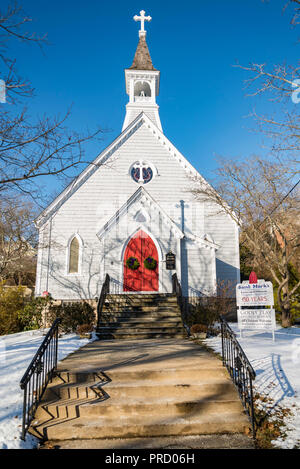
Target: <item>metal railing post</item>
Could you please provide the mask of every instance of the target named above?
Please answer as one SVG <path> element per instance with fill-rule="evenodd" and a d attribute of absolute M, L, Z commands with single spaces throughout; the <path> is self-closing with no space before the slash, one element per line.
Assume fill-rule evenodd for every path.
<path fill-rule="evenodd" d="M 245 410 L 251 422 L 253 439 L 255 438 L 256 432 L 256 424 L 253 394 L 253 381 L 256 376 L 255 372 L 234 333 L 224 318 L 220 315 L 221 329 L 222 351 L 222 358 L 223 364 L 227 369 L 231 377 L 233 382 L 236 387 Z"/>
<path fill-rule="evenodd" d="M 52 377 L 53 372 L 57 367 L 58 337 L 58 329 L 61 319 L 57 318 L 52 325 L 42 343 L 38 349 L 20 382 L 20 388 L 24 391 L 23 404 L 23 409 L 22 428 L 21 439 L 25 441 L 26 434 L 33 419 L 40 401 L 45 391 L 49 381 Z M 48 362 L 48 351 L 51 359 Z"/>

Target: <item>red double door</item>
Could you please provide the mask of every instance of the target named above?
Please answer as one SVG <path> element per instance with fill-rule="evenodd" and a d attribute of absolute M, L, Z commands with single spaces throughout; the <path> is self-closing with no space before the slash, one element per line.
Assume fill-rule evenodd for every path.
<path fill-rule="evenodd" d="M 123 291 L 158 291 L 158 278 L 159 266 L 157 249 L 151 237 L 141 230 L 139 230 L 129 241 L 125 250 L 124 259 L 124 280 Z M 144 262 L 147 257 L 151 257 L 156 260 L 157 264 L 154 270 L 147 269 L 144 265 Z M 127 267 L 126 262 L 131 256 L 137 259 L 140 265 L 136 270 Z"/>

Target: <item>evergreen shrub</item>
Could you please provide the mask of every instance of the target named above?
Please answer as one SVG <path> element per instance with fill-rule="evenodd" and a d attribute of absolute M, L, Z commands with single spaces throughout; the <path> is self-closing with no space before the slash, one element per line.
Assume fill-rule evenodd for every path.
<path fill-rule="evenodd" d="M 53 322 L 57 318 L 61 318 L 60 330 L 65 333 L 76 332 L 78 326 L 83 325 L 88 325 L 92 327 L 95 320 L 95 316 L 94 309 L 86 302 L 73 302 L 71 303 L 63 303 L 58 305 L 54 304 L 50 305 L 48 312 L 48 318 Z"/>

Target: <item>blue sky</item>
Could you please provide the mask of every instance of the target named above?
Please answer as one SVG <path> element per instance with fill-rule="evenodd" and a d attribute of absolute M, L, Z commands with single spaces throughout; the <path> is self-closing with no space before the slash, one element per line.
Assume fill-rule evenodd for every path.
<path fill-rule="evenodd" d="M 77 130 L 93 129 L 99 126 L 108 130 L 103 137 L 103 141 L 88 144 L 89 159 L 93 158 L 121 132 L 127 100 L 125 90 L 124 69 L 131 65 L 138 41 L 139 23 L 133 21 L 133 16 L 143 9 L 152 17 L 151 23 L 146 23 L 148 45 L 154 66 L 161 71 L 160 95 L 158 100 L 164 133 L 201 173 L 205 178 L 210 178 L 216 165 L 215 156 L 246 158 L 255 153 L 263 153 L 261 136 L 250 131 L 254 121 L 246 117 L 256 105 L 261 110 L 268 110 L 269 106 L 266 97 L 257 99 L 246 97 L 242 81 L 247 78 L 247 73 L 232 66 L 237 62 L 246 66 L 249 62 L 272 64 L 286 62 L 295 64 L 299 56 L 298 32 L 290 26 L 291 10 L 282 11 L 286 0 L 271 0 L 265 3 L 260 0 L 168 1 L 125 1 L 75 0 L 24 0 L 22 4 L 27 14 L 34 19 L 30 29 L 40 34 L 47 33 L 50 45 L 45 47 L 42 54 L 39 48 L 23 44 L 14 45 L 13 52 L 17 60 L 19 71 L 31 81 L 36 90 L 36 96 L 30 104 L 31 115 L 62 114 L 73 104 L 69 126 Z M 52 180 L 47 189 L 58 188 L 58 183 Z"/>

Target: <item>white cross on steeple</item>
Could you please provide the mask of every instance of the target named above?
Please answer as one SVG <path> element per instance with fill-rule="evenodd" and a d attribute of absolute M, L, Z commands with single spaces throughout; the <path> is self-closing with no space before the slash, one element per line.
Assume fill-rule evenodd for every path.
<path fill-rule="evenodd" d="M 140 14 L 142 16 L 138 16 L 136 15 L 132 18 L 136 21 L 141 21 L 141 28 L 139 32 L 140 37 L 141 35 L 145 36 L 146 34 L 146 32 L 144 28 L 144 23 L 145 21 L 149 21 L 150 22 L 152 18 L 150 17 L 152 16 L 145 16 L 145 11 L 141 9 Z"/>

